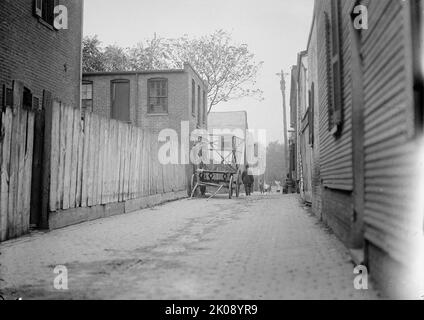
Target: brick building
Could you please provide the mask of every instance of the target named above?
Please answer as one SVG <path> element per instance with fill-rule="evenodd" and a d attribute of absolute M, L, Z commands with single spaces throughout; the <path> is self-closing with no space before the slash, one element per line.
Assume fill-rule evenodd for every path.
<path fill-rule="evenodd" d="M 83 0 L 62 0 L 60 4 L 66 6 L 68 17 L 68 29 L 57 30 L 54 26 L 54 7 L 58 2 L 54 0 L 1 0 L 0 5 L 0 86 L 5 88 L 0 91 L 0 102 L 3 101 L 3 96 L 9 95 L 6 100 L 10 100 L 10 91 L 13 80 L 21 81 L 34 97 L 34 103 L 40 105 L 44 89 L 51 92 L 53 97 L 58 99 L 65 103 L 79 107 L 80 95 L 81 65 L 82 22 Z"/>
<path fill-rule="evenodd" d="M 93 112 L 100 115 L 129 123 L 158 134 L 162 129 L 171 128 L 181 134 L 181 121 L 188 121 L 190 125 L 190 132 L 197 128 L 207 128 L 207 85 L 187 62 L 183 69 L 122 72 L 99 72 L 83 74 L 82 91 L 82 104 L 84 112 Z"/>

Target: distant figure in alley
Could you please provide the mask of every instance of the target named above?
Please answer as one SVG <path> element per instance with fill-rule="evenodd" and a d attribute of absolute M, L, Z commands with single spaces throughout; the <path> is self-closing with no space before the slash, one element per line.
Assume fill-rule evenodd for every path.
<path fill-rule="evenodd" d="M 249 167 L 249 165 L 246 165 L 245 169 L 242 174 L 242 180 L 245 188 L 246 196 L 250 196 L 253 183 L 254 183 L 254 178 L 251 170 Z"/>

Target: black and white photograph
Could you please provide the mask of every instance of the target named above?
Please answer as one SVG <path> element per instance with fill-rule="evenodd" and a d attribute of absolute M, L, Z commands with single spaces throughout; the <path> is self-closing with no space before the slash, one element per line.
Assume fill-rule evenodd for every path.
<path fill-rule="evenodd" d="M 232 318 L 249 319 L 265 315 L 265 301 L 322 300 L 424 300 L 424 0 L 0 0 L 0 311 L 7 300 L 116 300 L 163 301 L 150 307 L 157 314 L 147 319 Z"/>

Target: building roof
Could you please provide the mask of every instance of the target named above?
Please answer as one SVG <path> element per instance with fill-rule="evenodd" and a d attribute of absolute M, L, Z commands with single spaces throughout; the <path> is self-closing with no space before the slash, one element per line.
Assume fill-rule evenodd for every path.
<path fill-rule="evenodd" d="M 152 70 L 132 71 L 125 71 L 101 72 L 89 72 L 83 73 L 83 76 L 100 76 L 119 75 L 128 75 L 147 74 L 168 73 L 182 73 L 186 71 L 183 69 L 165 69 L 163 70 Z"/>
<path fill-rule="evenodd" d="M 97 72 L 87 72 L 83 73 L 82 77 L 103 76 L 122 76 L 129 75 L 152 74 L 161 74 L 178 73 L 182 73 L 187 72 L 188 69 L 192 70 L 202 82 L 206 88 L 208 84 L 191 65 L 191 64 L 185 61 L 183 69 L 165 69 L 159 70 L 161 69 L 151 70 L 144 70 L 122 71 L 117 71 L 109 72 L 105 71 Z"/>

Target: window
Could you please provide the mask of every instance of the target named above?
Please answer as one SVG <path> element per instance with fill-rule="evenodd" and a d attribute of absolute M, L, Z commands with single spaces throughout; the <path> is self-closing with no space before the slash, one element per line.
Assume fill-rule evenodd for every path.
<path fill-rule="evenodd" d="M 255 143 L 254 146 L 254 157 L 257 157 L 255 158 L 259 157 L 259 147 L 258 143 Z"/>
<path fill-rule="evenodd" d="M 202 123 L 202 114 L 201 110 L 202 106 L 201 101 L 201 90 L 200 86 L 198 86 L 197 95 L 198 99 L 197 104 L 198 102 L 198 111 L 197 120 L 199 127 Z"/>
<path fill-rule="evenodd" d="M 309 143 L 312 147 L 314 144 L 314 114 L 315 110 L 314 101 L 315 94 L 314 83 L 312 83 L 311 88 L 311 89 L 309 92 Z"/>
<path fill-rule="evenodd" d="M 54 23 L 54 8 L 59 5 L 59 1 L 57 0 L 35 0 L 35 15 L 41 19 L 43 21 L 49 25 L 53 27 Z"/>
<path fill-rule="evenodd" d="M 195 82 L 192 78 L 192 115 L 195 116 L 195 111 L 196 113 L 195 108 Z"/>
<path fill-rule="evenodd" d="M 82 117 L 84 117 L 85 113 L 88 112 L 92 112 L 93 110 L 93 83 L 90 81 L 83 81 L 82 88 L 82 104 L 81 109 Z"/>
<path fill-rule="evenodd" d="M 111 80 L 111 118 L 117 120 L 129 123 L 131 122 L 130 117 L 130 80 Z"/>
<path fill-rule="evenodd" d="M 327 17 L 327 24 L 331 24 L 327 28 L 327 32 L 330 33 L 327 40 L 328 52 L 330 62 L 329 71 L 330 80 L 329 87 L 331 88 L 330 93 L 329 110 L 329 130 L 334 134 L 340 133 L 342 122 L 342 112 L 343 108 L 342 103 L 341 65 L 340 42 L 340 34 L 339 23 L 340 25 L 339 13 L 340 7 L 339 0 L 331 0 L 330 20 Z M 328 44 L 331 40 L 331 45 Z"/>
<path fill-rule="evenodd" d="M 32 109 L 33 97 L 31 90 L 26 87 L 24 87 L 23 94 L 22 105 L 24 109 Z"/>
<path fill-rule="evenodd" d="M 6 85 L 3 85 L 2 88 L 2 107 L 12 107 L 13 105 L 13 91 L 11 88 L 7 88 Z"/>
<path fill-rule="evenodd" d="M 33 100 L 32 104 L 33 110 L 41 110 L 42 105 L 41 107 L 40 105 L 40 99 L 38 97 L 34 96 L 33 95 Z"/>
<path fill-rule="evenodd" d="M 161 114 L 168 113 L 168 80 L 160 78 L 156 79 L 148 79 L 148 113 L 155 114 Z"/>
<path fill-rule="evenodd" d="M 207 96 L 205 91 L 203 91 L 203 124 L 206 124 L 207 116 Z"/>

